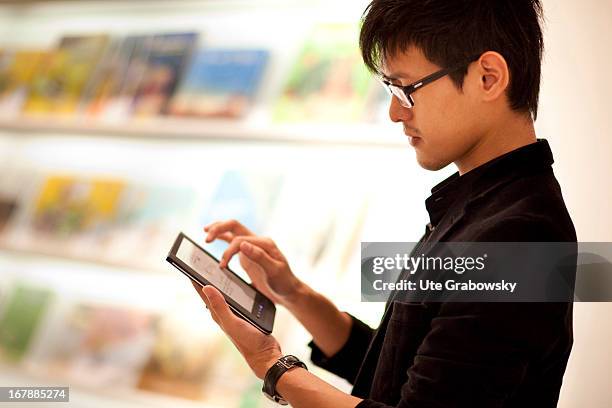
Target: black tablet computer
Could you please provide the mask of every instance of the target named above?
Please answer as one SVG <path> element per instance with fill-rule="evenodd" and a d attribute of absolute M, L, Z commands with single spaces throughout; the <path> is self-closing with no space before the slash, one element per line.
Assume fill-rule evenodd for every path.
<path fill-rule="evenodd" d="M 221 268 L 217 259 L 211 254 L 181 232 L 176 239 L 167 257 L 167 261 L 194 281 L 203 286 L 211 285 L 218 289 L 224 296 L 230 308 L 235 314 L 244 319 L 266 334 L 271 334 L 276 310 L 274 303 L 255 288 L 228 268 Z"/>

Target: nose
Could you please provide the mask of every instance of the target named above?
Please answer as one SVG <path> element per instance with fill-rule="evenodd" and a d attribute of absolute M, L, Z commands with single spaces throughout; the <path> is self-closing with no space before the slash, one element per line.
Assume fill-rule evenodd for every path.
<path fill-rule="evenodd" d="M 402 106 L 399 100 L 396 96 L 392 96 L 389 108 L 389 116 L 391 121 L 396 123 L 399 122 L 403 122 L 408 121 L 412 118 L 413 114 L 412 109 Z"/>

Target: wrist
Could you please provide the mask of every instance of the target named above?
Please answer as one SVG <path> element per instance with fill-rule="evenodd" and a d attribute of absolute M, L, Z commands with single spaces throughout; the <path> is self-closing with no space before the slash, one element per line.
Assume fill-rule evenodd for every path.
<path fill-rule="evenodd" d="M 278 390 L 278 386 L 281 379 L 288 376 L 290 372 L 300 368 L 307 370 L 307 366 L 298 358 L 292 355 L 286 355 L 277 360 L 273 366 L 266 372 L 262 389 L 263 392 L 269 399 L 282 405 L 287 405 L 288 402 Z"/>
<path fill-rule="evenodd" d="M 253 365 L 253 370 L 259 379 L 264 379 L 267 372 L 283 355 L 280 351 L 275 351 L 265 355 L 259 358 Z"/>
<path fill-rule="evenodd" d="M 290 310 L 298 305 L 302 303 L 303 299 L 309 296 L 309 294 L 312 290 L 310 287 L 300 280 L 296 280 L 294 288 L 290 293 L 283 297 L 283 306 Z"/>

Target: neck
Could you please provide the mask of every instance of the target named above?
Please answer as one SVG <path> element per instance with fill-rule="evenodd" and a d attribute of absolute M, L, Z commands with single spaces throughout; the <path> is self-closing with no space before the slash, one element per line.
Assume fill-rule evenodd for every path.
<path fill-rule="evenodd" d="M 458 169 L 460 176 L 483 164 L 504 154 L 517 149 L 523 146 L 536 142 L 536 136 L 533 122 L 530 117 L 521 116 L 514 114 L 506 120 L 499 122 L 497 127 L 484 134 L 462 157 L 454 162 Z"/>

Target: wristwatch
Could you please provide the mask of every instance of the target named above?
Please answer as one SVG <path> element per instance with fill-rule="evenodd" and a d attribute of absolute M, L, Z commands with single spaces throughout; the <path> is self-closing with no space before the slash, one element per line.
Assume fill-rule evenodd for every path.
<path fill-rule="evenodd" d="M 265 376 L 262 391 L 266 397 L 281 405 L 288 405 L 288 403 L 276 390 L 276 385 L 280 377 L 286 372 L 294 368 L 299 367 L 307 369 L 306 364 L 293 355 L 286 355 L 286 356 L 279 358 L 273 366 L 269 368 Z"/>

